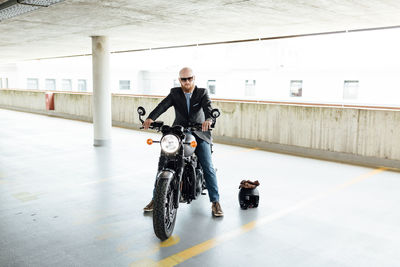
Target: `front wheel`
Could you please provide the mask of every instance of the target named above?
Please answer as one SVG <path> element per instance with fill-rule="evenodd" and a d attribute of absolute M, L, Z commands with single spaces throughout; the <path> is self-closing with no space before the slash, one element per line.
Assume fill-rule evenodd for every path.
<path fill-rule="evenodd" d="M 173 231 L 176 219 L 177 209 L 174 204 L 174 189 L 172 185 L 173 180 L 165 179 L 160 179 L 157 184 L 156 189 L 154 200 L 153 219 L 153 225 L 154 231 L 156 235 L 160 240 L 164 241 L 170 237 Z"/>

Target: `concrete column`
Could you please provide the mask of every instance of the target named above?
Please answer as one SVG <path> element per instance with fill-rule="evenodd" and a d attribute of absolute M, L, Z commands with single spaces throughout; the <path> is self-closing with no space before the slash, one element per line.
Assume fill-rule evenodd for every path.
<path fill-rule="evenodd" d="M 109 56 L 110 56 L 108 41 L 108 38 L 104 36 L 92 36 L 92 58 L 93 80 L 93 116 L 94 138 L 94 146 L 107 146 L 111 144 L 111 130 L 112 124 L 111 105 L 110 78 Z"/>

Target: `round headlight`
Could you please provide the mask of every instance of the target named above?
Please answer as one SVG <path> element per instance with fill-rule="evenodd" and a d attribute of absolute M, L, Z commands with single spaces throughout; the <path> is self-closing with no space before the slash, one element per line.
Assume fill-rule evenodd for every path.
<path fill-rule="evenodd" d="M 163 152 L 170 154 L 177 152 L 177 149 L 178 151 L 180 145 L 179 140 L 177 136 L 170 134 L 166 134 L 161 140 L 160 145 L 161 143 L 161 148 Z"/>

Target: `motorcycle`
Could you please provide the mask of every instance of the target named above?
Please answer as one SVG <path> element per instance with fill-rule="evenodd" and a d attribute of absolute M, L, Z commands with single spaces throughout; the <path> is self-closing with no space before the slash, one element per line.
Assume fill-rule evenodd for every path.
<path fill-rule="evenodd" d="M 162 138 L 158 141 L 147 139 L 147 144 L 160 143 L 161 148 L 155 185 L 155 193 L 153 199 L 154 203 L 153 210 L 153 228 L 156 235 L 160 240 L 164 241 L 170 237 L 174 229 L 179 203 L 185 203 L 189 204 L 201 195 L 205 195 L 204 191 L 206 187 L 202 168 L 195 153 L 197 143 L 192 131 L 201 130 L 201 124 L 199 123 L 182 126 L 178 125 L 172 126 L 166 125 L 161 121 L 155 121 L 150 126 L 150 128 L 162 133 Z M 211 112 L 212 121 L 211 128 L 215 128 L 216 119 L 220 114 L 219 109 L 213 109 Z M 145 121 L 141 118 L 147 113 L 143 107 L 138 107 L 139 120 L 143 123 Z"/>

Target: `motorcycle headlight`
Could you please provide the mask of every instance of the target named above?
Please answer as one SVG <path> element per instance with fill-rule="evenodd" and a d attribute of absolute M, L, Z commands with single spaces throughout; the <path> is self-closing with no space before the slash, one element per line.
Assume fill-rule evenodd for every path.
<path fill-rule="evenodd" d="M 166 153 L 171 154 L 176 153 L 179 148 L 180 144 L 179 140 L 177 136 L 171 134 L 167 134 L 161 139 L 161 143 L 160 141 L 162 151 Z"/>

